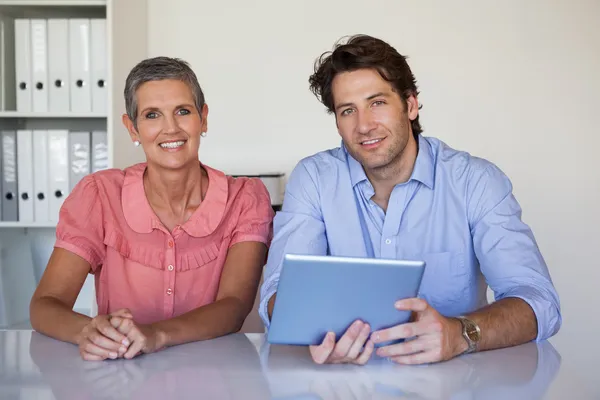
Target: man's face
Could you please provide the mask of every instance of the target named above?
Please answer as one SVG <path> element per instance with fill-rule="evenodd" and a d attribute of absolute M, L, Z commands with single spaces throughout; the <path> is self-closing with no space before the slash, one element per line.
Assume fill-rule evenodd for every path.
<path fill-rule="evenodd" d="M 363 165 L 367 173 L 382 168 L 388 167 L 400 162 L 401 156 L 403 151 L 413 136 L 411 122 L 418 114 L 418 103 L 414 96 L 409 97 L 405 105 L 399 94 L 394 91 L 392 85 L 381 77 L 375 69 L 361 69 L 337 74 L 332 83 L 332 91 L 338 131 L 345 145 L 352 156 Z"/>

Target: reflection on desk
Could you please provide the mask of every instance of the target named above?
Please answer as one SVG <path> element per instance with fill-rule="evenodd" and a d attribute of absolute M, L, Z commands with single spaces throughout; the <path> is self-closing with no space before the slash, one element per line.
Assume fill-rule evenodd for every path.
<path fill-rule="evenodd" d="M 86 362 L 81 360 L 76 346 L 60 342 L 31 331 L 0 331 L 0 398 L 23 399 L 179 399 L 183 398 L 230 399 L 487 399 L 535 399 L 556 398 L 556 386 L 552 384 L 560 370 L 561 357 L 549 342 L 531 343 L 518 347 L 463 356 L 449 362 L 420 366 L 400 366 L 380 358 L 371 360 L 367 366 L 335 365 L 315 365 L 310 359 L 307 348 L 301 347 L 268 345 L 261 334 L 236 334 L 213 340 L 179 346 L 131 360 L 109 360 L 101 362 Z M 589 398 L 582 392 L 571 392 L 573 399 Z"/>

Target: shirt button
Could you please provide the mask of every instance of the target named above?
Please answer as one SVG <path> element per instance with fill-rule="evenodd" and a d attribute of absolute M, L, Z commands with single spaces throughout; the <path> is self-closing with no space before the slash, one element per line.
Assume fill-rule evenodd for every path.
<path fill-rule="evenodd" d="M 174 268 L 173 265 L 169 265 L 168 268 L 169 271 L 173 271 Z"/>
<path fill-rule="evenodd" d="M 171 249 L 173 246 L 173 241 L 171 240 L 168 241 L 168 245 Z"/>
<path fill-rule="evenodd" d="M 172 289 L 168 288 L 170 289 L 167 289 L 166 293 L 168 294 L 166 295 L 171 295 L 172 293 Z"/>
<path fill-rule="evenodd" d="M 385 242 L 385 243 L 389 245 L 389 243 L 390 245 L 392 241 L 390 239 L 386 239 Z"/>

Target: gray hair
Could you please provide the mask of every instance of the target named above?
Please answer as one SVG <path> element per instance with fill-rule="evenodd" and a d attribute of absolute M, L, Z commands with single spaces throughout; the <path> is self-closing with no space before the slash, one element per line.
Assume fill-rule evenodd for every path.
<path fill-rule="evenodd" d="M 198 82 L 196 75 L 187 62 L 177 58 L 161 57 L 156 57 L 143 60 L 132 69 L 127 77 L 124 92 L 125 101 L 127 114 L 137 130 L 137 117 L 138 107 L 136 95 L 137 89 L 146 82 L 170 79 L 180 80 L 188 85 L 192 92 L 197 110 L 200 113 L 205 103 L 204 94 Z"/>

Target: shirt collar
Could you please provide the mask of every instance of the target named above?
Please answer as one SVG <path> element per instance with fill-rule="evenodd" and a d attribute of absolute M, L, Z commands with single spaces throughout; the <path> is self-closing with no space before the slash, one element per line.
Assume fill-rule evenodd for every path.
<path fill-rule="evenodd" d="M 422 183 L 431 189 L 434 187 L 434 165 L 435 161 L 432 152 L 431 144 L 421 135 L 419 135 L 419 148 L 412 174 L 410 180 L 416 180 Z M 342 147 L 347 157 L 352 186 L 356 186 L 360 182 L 367 180 L 367 177 L 363 167 L 357 160 L 352 157 L 345 146 L 342 141 Z"/>
<path fill-rule="evenodd" d="M 181 227 L 189 234 L 196 237 L 203 237 L 212 233 L 219 225 L 224 215 L 227 203 L 228 193 L 228 178 L 220 171 L 211 168 L 206 165 L 202 165 L 207 172 L 209 183 L 205 198 L 189 219 Z M 140 163 L 126 169 L 122 193 L 122 206 L 126 222 L 133 230 L 139 233 L 150 233 L 154 229 L 164 229 L 162 224 L 147 200 L 144 189 L 143 177 L 147 164 Z"/>

